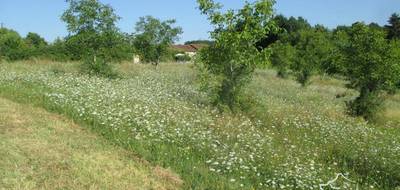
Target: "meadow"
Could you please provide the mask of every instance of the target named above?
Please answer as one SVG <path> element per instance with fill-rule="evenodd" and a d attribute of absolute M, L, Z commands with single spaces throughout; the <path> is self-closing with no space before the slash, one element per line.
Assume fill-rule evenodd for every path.
<path fill-rule="evenodd" d="M 117 66 L 121 76 L 113 80 L 79 74 L 78 63 L 61 63 L 38 60 L 0 63 L 0 96 L 22 104 L 27 104 L 44 108 L 48 111 L 64 115 L 118 146 L 122 147 L 153 165 L 169 169 L 178 174 L 183 181 L 181 189 L 321 189 L 321 184 L 326 184 L 338 174 L 343 174 L 348 180 L 342 178 L 332 185 L 346 189 L 400 189 L 400 94 L 386 99 L 385 108 L 379 115 L 379 120 L 374 123 L 369 123 L 360 118 L 349 117 L 345 112 L 345 102 L 354 98 L 358 93 L 345 87 L 345 82 L 339 79 L 326 76 L 317 76 L 311 79 L 311 85 L 305 88 L 290 79 L 285 80 L 275 77 L 275 72 L 269 69 L 257 70 L 250 85 L 245 90 L 250 103 L 243 112 L 235 113 L 221 112 L 210 104 L 207 95 L 200 91 L 197 81 L 196 72 L 191 64 L 162 63 L 156 68 L 150 65 L 124 63 Z"/>

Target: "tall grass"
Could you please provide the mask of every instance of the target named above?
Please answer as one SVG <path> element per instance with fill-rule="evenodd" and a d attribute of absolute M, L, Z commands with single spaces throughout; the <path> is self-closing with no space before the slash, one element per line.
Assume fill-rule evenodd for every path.
<path fill-rule="evenodd" d="M 353 188 L 370 189 L 392 189 L 400 186 L 400 128 L 388 128 L 396 122 L 385 122 L 379 126 L 369 124 L 359 118 L 351 118 L 343 114 L 345 100 L 353 98 L 355 93 L 344 88 L 344 81 L 328 78 L 315 78 L 307 90 L 292 81 L 275 78 L 272 71 L 258 71 L 252 83 L 246 92 L 255 102 L 245 113 L 234 114 L 222 113 L 208 105 L 206 96 L 197 90 L 194 71 L 188 65 L 165 64 L 156 69 L 142 65 L 120 64 L 122 79 L 110 80 L 82 75 L 72 72 L 75 64 L 63 66 L 66 73 L 51 71 L 52 65 L 39 65 L 33 66 L 25 63 L 0 65 L 0 95 L 20 102 L 31 103 L 68 116 L 102 134 L 111 141 L 133 151 L 150 162 L 172 169 L 181 175 L 185 189 L 272 189 L 280 188 L 293 189 L 319 189 L 319 185 L 327 182 L 335 177 L 337 173 L 342 173 L 356 183 L 346 183 L 338 184 L 349 189 Z M 338 99 L 338 94 L 346 94 Z"/>

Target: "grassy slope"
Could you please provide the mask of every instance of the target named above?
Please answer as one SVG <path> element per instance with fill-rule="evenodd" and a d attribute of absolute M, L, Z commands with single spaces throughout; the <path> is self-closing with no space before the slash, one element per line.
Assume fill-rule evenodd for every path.
<path fill-rule="evenodd" d="M 387 101 L 387 107 L 382 124 L 376 126 L 367 124 L 360 119 L 350 118 L 344 114 L 344 102 L 355 96 L 355 92 L 343 88 L 343 81 L 327 78 L 315 78 L 312 85 L 304 89 L 293 81 L 277 79 L 272 71 L 258 71 L 247 91 L 255 99 L 256 103 L 248 112 L 260 127 L 250 133 L 247 125 L 243 125 L 243 118 L 226 114 L 216 117 L 199 111 L 210 112 L 209 107 L 196 106 L 205 102 L 204 96 L 195 91 L 193 71 L 188 67 L 180 65 L 162 65 L 156 70 L 143 65 L 129 65 L 125 64 L 120 66 L 125 78 L 121 81 L 103 81 L 99 84 L 91 82 L 98 80 L 87 80 L 87 85 L 103 93 L 109 93 L 101 89 L 105 87 L 117 93 L 115 97 L 107 97 L 106 102 L 98 105 L 121 110 L 120 106 L 107 105 L 108 101 L 116 101 L 123 97 L 148 91 L 154 94 L 139 97 L 143 100 L 151 99 L 158 96 L 165 98 L 164 86 L 180 93 L 176 98 L 169 96 L 166 102 L 157 99 L 153 102 L 147 102 L 143 106 L 150 106 L 150 113 L 161 111 L 159 115 L 155 116 L 155 120 L 149 120 L 140 113 L 135 115 L 139 120 L 144 120 L 153 124 L 162 116 L 171 111 L 178 112 L 171 118 L 172 124 L 171 128 L 184 129 L 179 122 L 186 120 L 193 129 L 197 127 L 195 120 L 205 118 L 206 122 L 212 121 L 212 127 L 220 142 L 210 144 L 216 147 L 216 152 L 196 152 L 197 145 L 183 139 L 183 144 L 163 143 L 132 139 L 129 134 L 122 133 L 109 134 L 99 121 L 90 123 L 97 130 L 111 140 L 131 149 L 147 160 L 173 169 L 182 175 L 185 181 L 184 188 L 205 189 L 237 189 L 239 184 L 229 182 L 231 177 L 237 180 L 246 177 L 239 181 L 245 184 L 244 189 L 250 189 L 261 179 L 273 179 L 284 184 L 295 185 L 298 181 L 313 182 L 318 178 L 322 182 L 329 180 L 338 172 L 349 173 L 351 178 L 361 184 L 367 184 L 361 189 L 368 189 L 369 184 L 377 185 L 384 189 L 392 189 L 400 184 L 399 166 L 400 132 L 398 128 L 387 128 L 382 126 L 398 126 L 400 102 L 397 95 Z M 43 94 L 49 92 L 58 92 L 60 89 L 47 89 L 43 85 L 20 80 L 14 84 L 0 86 L 0 95 L 28 104 L 32 99 L 34 104 L 62 113 L 81 121 L 81 117 L 63 104 L 53 106 Z M 220 175 L 206 170 L 217 160 L 223 171 L 225 166 L 220 164 L 231 151 L 242 154 L 238 156 L 246 160 L 249 152 L 261 157 L 254 162 L 261 168 L 261 178 L 256 172 L 242 173 L 245 169 L 240 165 L 231 167 L 242 167 L 237 171 Z M 74 65 L 62 64 L 24 64 L 4 65 L 7 70 L 29 74 L 39 72 L 39 70 L 48 71 L 74 72 Z M 258 143 L 251 142 L 253 135 L 270 138 L 265 145 L 253 152 L 245 147 L 252 147 Z M 69 89 L 86 92 L 85 96 L 94 99 L 98 98 L 96 92 L 86 91 L 78 86 Z M 135 107 L 142 104 L 138 100 L 128 100 L 124 106 Z M 221 160 L 213 159 L 211 164 L 203 164 L 206 160 L 216 157 Z M 79 100 L 94 106 L 96 102 L 89 100 Z M 82 118 L 96 118 L 90 112 Z M 63 74 L 52 76 L 55 81 Z M 145 86 L 139 85 L 136 81 L 145 82 Z M 346 94 L 341 98 L 335 98 L 339 94 Z M 68 85 L 76 85 L 73 81 Z M 124 86 L 129 94 L 125 94 Z"/>
<path fill-rule="evenodd" d="M 0 98 L 0 189 L 176 189 L 181 180 L 172 173 L 158 167 L 152 167 L 144 161 L 138 159 L 131 153 L 113 145 L 83 129 L 72 122 L 62 117 L 48 113 L 42 109 L 25 106 Z"/>

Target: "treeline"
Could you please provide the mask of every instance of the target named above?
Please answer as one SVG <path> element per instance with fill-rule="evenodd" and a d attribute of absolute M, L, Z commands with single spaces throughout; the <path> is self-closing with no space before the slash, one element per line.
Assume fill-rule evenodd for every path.
<path fill-rule="evenodd" d="M 393 94 L 400 88 L 400 22 L 400 16 L 394 13 L 389 19 L 387 25 L 381 26 L 375 23 L 367 24 L 358 21 L 351 26 L 339 26 L 335 29 L 331 30 L 321 25 L 311 26 L 305 19 L 292 17 L 288 18 L 282 15 L 275 16 L 273 20 L 279 28 L 279 32 L 268 36 L 276 41 L 272 44 L 261 44 L 264 46 L 270 45 L 272 50 L 271 59 L 272 65 L 277 71 L 279 77 L 286 78 L 292 75 L 302 86 L 306 86 L 310 81 L 311 76 L 317 74 L 323 75 L 327 74 L 345 77 L 349 81 L 348 87 L 359 91 L 360 95 L 356 100 L 347 103 L 351 114 L 358 115 L 368 118 L 372 118 L 384 100 L 380 97 L 383 91 Z"/>
<path fill-rule="evenodd" d="M 317 73 L 338 74 L 343 74 L 344 70 L 343 66 L 340 62 L 342 57 L 342 50 L 345 45 L 349 43 L 348 39 L 353 34 L 356 27 L 362 27 L 372 34 L 377 34 L 387 40 L 388 44 L 400 39 L 400 16 L 394 13 L 390 18 L 387 26 L 381 26 L 375 23 L 371 23 L 367 25 L 361 22 L 357 22 L 350 26 L 339 26 L 334 29 L 329 29 L 321 25 L 312 26 L 304 18 L 300 17 L 296 18 L 292 17 L 288 18 L 282 15 L 275 16 L 273 20 L 280 29 L 278 33 L 274 33 L 268 37 L 267 43 L 261 43 L 262 47 L 272 47 L 272 52 L 271 61 L 273 66 L 277 69 L 279 77 L 286 78 L 290 74 L 294 75 L 299 82 L 305 86 L 309 81 L 310 76 Z"/>
<path fill-rule="evenodd" d="M 134 27 L 135 31 L 129 34 L 123 32 L 116 26 L 116 22 L 121 19 L 115 12 L 112 6 L 104 4 L 97 0 L 65 0 L 69 5 L 68 9 L 64 11 L 60 19 L 66 24 L 69 35 L 65 37 L 56 39 L 53 43 L 46 42 L 44 38 L 35 33 L 30 33 L 25 37 L 21 37 L 16 31 L 5 28 L 0 28 L 0 59 L 4 59 L 9 61 L 13 61 L 34 58 L 42 58 L 60 61 L 66 61 L 70 60 L 91 63 L 84 65 L 87 69 L 97 71 L 104 69 L 110 69 L 108 63 L 126 60 L 132 60 L 134 55 L 139 56 L 142 62 L 147 63 L 157 64 L 161 61 L 170 60 L 174 59 L 174 51 L 169 48 L 170 45 L 177 41 L 182 33 L 182 29 L 173 25 L 177 22 L 172 19 L 164 21 L 158 19 L 151 16 L 141 17 Z"/>
<path fill-rule="evenodd" d="M 39 34 L 31 32 L 24 37 L 12 29 L 2 28 L 0 30 L 0 59 L 4 59 L 10 61 L 14 61 L 35 58 L 42 58 L 57 61 L 65 61 L 82 60 L 84 50 L 82 47 L 79 40 L 76 36 L 68 36 L 64 38 L 58 38 L 52 43 L 48 42 L 42 37 Z M 131 44 L 131 36 L 127 34 L 118 33 L 117 40 L 118 40 L 117 45 L 113 50 L 117 53 L 114 53 L 112 59 L 116 61 L 125 60 L 131 60 L 135 50 Z"/>

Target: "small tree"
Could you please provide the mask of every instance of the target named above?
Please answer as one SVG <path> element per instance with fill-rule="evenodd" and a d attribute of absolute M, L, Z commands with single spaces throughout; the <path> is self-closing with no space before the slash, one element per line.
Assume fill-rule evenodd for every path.
<path fill-rule="evenodd" d="M 56 40 L 52 43 L 48 45 L 45 52 L 47 57 L 53 60 L 58 61 L 66 61 L 71 59 L 70 55 L 66 48 L 66 45 L 65 40 L 64 40 L 60 38 L 56 38 Z"/>
<path fill-rule="evenodd" d="M 85 60 L 82 68 L 88 69 L 87 72 L 94 74 L 101 74 L 108 73 L 107 71 L 111 71 L 111 67 L 107 62 L 113 59 L 113 50 L 117 48 L 120 41 L 120 36 L 118 28 L 116 26 L 116 22 L 120 19 L 114 12 L 114 10 L 111 6 L 102 4 L 97 0 L 66 0 L 69 4 L 69 8 L 64 12 L 61 18 L 63 21 L 67 23 L 67 28 L 71 35 L 67 39 L 67 45 L 77 59 L 81 59 Z M 101 73 L 97 71 L 104 69 Z M 110 73 L 109 77 L 115 75 Z"/>
<path fill-rule="evenodd" d="M 205 49 L 201 54 L 202 69 L 211 77 L 217 79 L 213 86 L 214 103 L 221 105 L 227 105 L 229 109 L 234 111 L 239 104 L 240 96 L 243 86 L 248 82 L 257 66 L 268 64 L 269 54 L 269 48 L 261 50 L 255 45 L 271 31 L 276 29 L 273 21 L 271 22 L 273 14 L 273 7 L 274 1 L 270 0 L 260 0 L 253 3 L 246 2 L 243 8 L 237 11 L 229 10 L 225 13 L 220 12 L 221 5 L 211 0 L 198 0 L 199 8 L 203 14 L 207 15 L 211 23 L 215 26 L 215 30 L 211 34 L 212 39 L 216 42 L 210 47 Z M 206 82 L 210 81 L 209 77 Z"/>
<path fill-rule="evenodd" d="M 296 79 L 302 86 L 306 86 L 309 82 L 311 76 L 320 70 L 322 65 L 326 64 L 327 61 L 329 61 L 329 56 L 332 51 L 332 46 L 330 41 L 327 36 L 326 32 L 320 31 L 316 29 L 312 29 L 308 30 L 303 30 L 299 32 L 299 40 L 296 46 L 297 52 L 296 58 L 291 70 L 295 71 Z"/>
<path fill-rule="evenodd" d="M 281 78 L 287 78 L 288 76 L 288 70 L 293 64 L 295 60 L 296 56 L 296 49 L 292 46 L 289 44 L 278 41 L 274 44 L 272 46 L 271 62 L 273 67 L 278 70 L 277 71 L 277 76 Z"/>
<path fill-rule="evenodd" d="M 388 33 L 388 39 L 399 39 L 400 41 L 400 16 L 397 14 L 392 14 L 392 15 L 389 20 L 389 25 L 386 25 L 385 28 L 387 29 Z"/>
<path fill-rule="evenodd" d="M 48 44 L 47 43 L 44 38 L 43 38 L 38 34 L 30 32 L 29 32 L 25 38 L 24 40 L 27 45 L 29 48 L 28 53 L 29 51 L 29 56 L 43 56 L 46 52 L 45 53 Z"/>
<path fill-rule="evenodd" d="M 384 32 L 370 28 L 363 23 L 355 23 L 352 27 L 349 33 L 349 42 L 342 48 L 342 52 L 344 55 L 344 62 L 345 74 L 349 80 L 351 87 L 359 91 L 360 95 L 354 100 L 348 104 L 350 110 L 352 114 L 363 117 L 366 119 L 373 119 L 376 112 L 382 103 L 381 92 L 384 90 L 391 90 L 400 79 L 400 54 L 399 43 L 395 41 L 390 42 L 384 38 L 386 37 Z"/>
<path fill-rule="evenodd" d="M 47 43 L 44 38 L 42 38 L 39 34 L 35 33 L 29 32 L 25 38 L 26 43 L 31 46 L 33 46 L 35 48 L 44 48 L 42 47 L 47 46 Z"/>
<path fill-rule="evenodd" d="M 182 28 L 173 26 L 176 22 L 175 20 L 171 20 L 161 21 L 151 16 L 147 16 L 145 17 L 141 17 L 139 21 L 136 24 L 136 33 L 134 39 L 134 46 L 142 61 L 153 64 L 157 66 L 160 62 L 163 56 L 168 55 L 168 47 L 173 43 L 179 39 L 179 35 L 183 33 Z"/>

